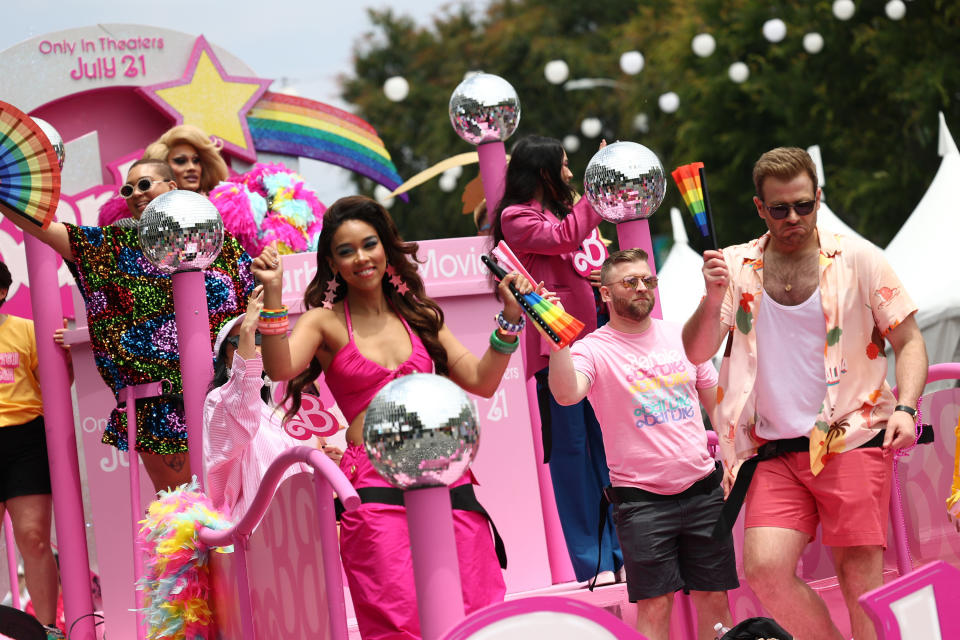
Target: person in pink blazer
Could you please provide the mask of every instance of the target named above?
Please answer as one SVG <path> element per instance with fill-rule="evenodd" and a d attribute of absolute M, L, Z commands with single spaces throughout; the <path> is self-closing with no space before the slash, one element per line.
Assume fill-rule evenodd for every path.
<path fill-rule="evenodd" d="M 575 202 L 575 194 L 569 185 L 572 176 L 562 144 L 557 139 L 527 135 L 513 149 L 507 171 L 504 194 L 492 224 L 492 245 L 505 240 L 530 274 L 559 296 L 565 310 L 586 325 L 580 336 L 584 336 L 597 329 L 598 309 L 594 289 L 599 283 L 599 268 L 607 254 L 597 229 L 602 219 L 584 197 Z M 598 553 L 600 557 L 598 584 L 613 582 L 622 565 L 622 556 L 611 519 L 607 519 L 598 547 L 598 506 L 603 488 L 610 483 L 600 427 L 587 399 L 567 407 L 558 404 L 550 393 L 547 382 L 547 369 L 550 346 L 532 329 L 524 333 L 524 365 L 527 378 L 536 375 L 543 428 L 545 463 L 549 463 L 559 515 L 569 555 L 578 581 L 591 580 L 597 571 Z"/>

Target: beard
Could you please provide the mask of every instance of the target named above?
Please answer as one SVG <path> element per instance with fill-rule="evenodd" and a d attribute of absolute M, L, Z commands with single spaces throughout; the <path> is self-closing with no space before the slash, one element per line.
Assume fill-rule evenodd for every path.
<path fill-rule="evenodd" d="M 653 296 L 643 298 L 634 300 L 632 294 L 629 296 L 624 296 L 616 295 L 612 296 L 613 308 L 617 315 L 635 321 L 644 321 L 650 314 L 654 305 L 654 300 Z"/>

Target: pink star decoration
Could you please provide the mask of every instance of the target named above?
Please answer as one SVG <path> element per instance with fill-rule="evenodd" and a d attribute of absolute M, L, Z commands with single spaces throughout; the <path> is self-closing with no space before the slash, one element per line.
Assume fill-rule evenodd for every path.
<path fill-rule="evenodd" d="M 339 285 L 335 276 L 329 280 L 327 282 L 326 294 L 331 294 L 329 295 L 335 294 L 336 290 L 337 290 Z"/>
<path fill-rule="evenodd" d="M 406 294 L 409 290 L 409 288 L 406 283 L 401 281 L 400 284 L 396 285 L 397 292 L 402 296 Z"/>
<path fill-rule="evenodd" d="M 227 74 L 212 48 L 203 36 L 198 36 L 181 79 L 139 88 L 141 94 L 173 119 L 175 124 L 192 124 L 223 141 L 223 149 L 242 159 L 252 162 L 256 162 L 256 153 L 247 122 L 247 114 L 268 88 L 272 80 L 250 77 L 240 77 Z"/>

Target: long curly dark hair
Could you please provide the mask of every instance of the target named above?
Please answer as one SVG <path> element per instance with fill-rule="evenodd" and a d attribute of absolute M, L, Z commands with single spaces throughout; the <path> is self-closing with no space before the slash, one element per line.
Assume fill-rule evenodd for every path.
<path fill-rule="evenodd" d="M 388 265 L 392 266 L 410 289 L 405 295 L 400 295 L 385 273 L 382 283 L 383 294 L 395 311 L 404 318 L 412 330 L 416 332 L 434 362 L 436 373 L 447 376 L 449 369 L 446 351 L 439 341 L 438 334 L 444 323 L 444 314 L 439 305 L 425 294 L 424 284 L 417 270 L 417 243 L 403 241 L 394 222 L 385 208 L 372 199 L 361 196 L 352 196 L 339 199 L 329 207 L 324 215 L 322 229 L 318 241 L 316 274 L 305 290 L 303 303 L 307 309 L 322 306 L 327 282 L 335 277 L 339 284 L 333 301 L 338 302 L 346 297 L 347 287 L 338 274 L 334 274 L 329 263 L 332 253 L 333 236 L 343 223 L 350 220 L 360 220 L 374 228 L 385 251 Z M 319 362 L 314 358 L 306 370 L 289 381 L 284 401 L 293 400 L 285 420 L 299 412 L 303 390 L 323 372 Z"/>
<path fill-rule="evenodd" d="M 564 218 L 572 209 L 575 192 L 562 180 L 562 170 L 564 150 L 561 142 L 554 138 L 531 135 L 521 139 L 512 150 L 505 181 L 504 193 L 492 221 L 491 239 L 494 247 L 504 238 L 501 223 L 502 211 L 510 206 L 538 199 L 544 207 L 560 219 Z"/>

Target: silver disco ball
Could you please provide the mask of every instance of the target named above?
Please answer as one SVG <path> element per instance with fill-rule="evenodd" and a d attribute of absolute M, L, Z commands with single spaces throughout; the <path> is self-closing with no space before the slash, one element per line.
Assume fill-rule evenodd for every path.
<path fill-rule="evenodd" d="M 473 404 L 463 390 L 449 379 L 437 375 L 418 373 L 394 379 L 378 392 L 368 407 L 363 423 L 363 439 L 368 456 L 378 472 L 394 486 L 405 489 L 451 485 L 463 475 L 474 459 L 479 442 L 479 427 Z"/>
<path fill-rule="evenodd" d="M 479 73 L 471 76 L 459 84 L 451 96 L 449 104 L 449 113 L 452 125 L 458 135 L 464 140 L 475 145 L 490 142 L 505 141 L 514 133 L 520 121 L 521 109 L 518 95 L 510 83 L 498 76 L 485 73 Z"/>
<path fill-rule="evenodd" d="M 598 151 L 589 162 L 585 172 L 585 195 L 601 217 L 615 223 L 650 217 L 662 203 L 666 188 L 666 178 L 660 160 L 649 148 L 634 142 L 615 142 Z"/>
<path fill-rule="evenodd" d="M 212 263 L 220 253 L 224 237 L 224 227 L 219 212 L 205 196 L 186 190 L 172 190 L 162 194 L 149 203 L 140 217 L 138 227 L 141 247 L 148 260 L 162 271 L 169 273 L 204 269 Z"/>
<path fill-rule="evenodd" d="M 65 150 L 63 138 L 56 129 L 49 123 L 42 119 L 34 117 L 33 121 L 39 126 L 41 130 L 46 136 L 55 151 L 60 169 L 62 169 L 65 157 Z"/>

